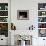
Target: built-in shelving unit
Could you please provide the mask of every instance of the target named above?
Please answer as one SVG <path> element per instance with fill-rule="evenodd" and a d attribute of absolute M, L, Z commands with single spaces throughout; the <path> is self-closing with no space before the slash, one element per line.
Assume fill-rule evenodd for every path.
<path fill-rule="evenodd" d="M 46 37 L 46 3 L 38 3 L 38 26 L 39 36 L 42 37 Z M 43 34 L 43 32 L 44 32 L 44 33 Z"/>
<path fill-rule="evenodd" d="M 5 35 L 5 37 L 8 37 L 8 3 L 0 3 L 0 35 Z"/>

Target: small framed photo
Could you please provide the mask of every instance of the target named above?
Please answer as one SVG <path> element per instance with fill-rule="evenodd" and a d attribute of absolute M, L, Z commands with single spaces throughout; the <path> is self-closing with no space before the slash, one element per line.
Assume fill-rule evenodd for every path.
<path fill-rule="evenodd" d="M 29 10 L 17 10 L 17 19 L 20 20 L 29 20 Z"/>
<path fill-rule="evenodd" d="M 46 37 L 46 29 L 39 29 L 39 37 Z"/>

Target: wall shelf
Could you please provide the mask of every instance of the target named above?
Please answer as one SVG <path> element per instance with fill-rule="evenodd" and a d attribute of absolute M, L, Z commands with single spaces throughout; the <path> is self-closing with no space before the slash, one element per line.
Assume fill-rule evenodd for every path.
<path fill-rule="evenodd" d="M 46 17 L 46 15 L 42 16 L 37 16 L 40 17 Z"/>
<path fill-rule="evenodd" d="M 0 16 L 1 17 L 9 17 L 7 16 Z"/>
<path fill-rule="evenodd" d="M 7 10 L 0 10 L 1 11 L 9 11 Z"/>
<path fill-rule="evenodd" d="M 5 37 L 8 37 L 8 3 L 0 3 L 0 28 L 1 32 L 0 30 L 0 35 L 3 34 L 1 35 L 5 35 Z M 5 30 L 5 31 L 4 32 L 4 30 Z"/>
<path fill-rule="evenodd" d="M 38 36 L 41 37 L 46 37 L 46 3 L 39 3 L 38 6 L 38 33 L 39 31 Z M 41 32 L 41 33 L 40 34 L 40 32 Z"/>
<path fill-rule="evenodd" d="M 37 22 L 40 23 L 46 23 L 46 22 Z"/>
<path fill-rule="evenodd" d="M 40 29 L 46 29 L 46 28 L 37 28 Z"/>
<path fill-rule="evenodd" d="M 0 22 L 1 23 L 9 23 L 7 22 Z"/>
<path fill-rule="evenodd" d="M 46 10 L 37 10 L 40 11 L 46 11 Z"/>

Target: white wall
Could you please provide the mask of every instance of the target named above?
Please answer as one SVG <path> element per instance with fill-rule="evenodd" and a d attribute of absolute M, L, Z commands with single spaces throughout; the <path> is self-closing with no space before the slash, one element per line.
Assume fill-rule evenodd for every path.
<path fill-rule="evenodd" d="M 35 26 L 35 29 L 34 32 L 36 32 L 35 34 L 33 33 L 34 38 L 33 38 L 33 46 L 41 46 L 39 44 L 41 44 L 41 43 L 43 44 L 43 40 L 41 40 L 42 38 L 38 38 L 38 30 L 37 30 L 37 27 L 38 27 L 38 20 L 37 19 L 39 19 L 37 18 L 38 17 L 38 3 L 46 3 L 46 0 L 11 0 L 11 22 L 13 22 L 16 27 L 17 30 L 16 30 L 18 34 L 19 30 L 23 30 L 24 31 L 24 30 L 27 30 L 29 26 L 33 24 Z M 29 10 L 29 20 L 17 20 L 17 10 Z M 38 43 L 40 43 L 38 44 Z M 36 37 L 37 36 L 37 37 Z"/>
<path fill-rule="evenodd" d="M 11 0 L 11 23 L 12 21 L 15 25 L 17 30 L 27 30 L 29 27 L 30 26 L 33 24 L 37 29 L 37 22 L 39 21 L 37 21 L 38 9 L 37 11 L 38 7 L 38 3 L 42 2 L 45 3 L 46 1 L 46 0 Z M 17 20 L 17 10 L 29 10 L 29 20 Z"/>
<path fill-rule="evenodd" d="M 36 3 L 32 1 L 28 0 L 13 0 L 15 1 L 12 0 L 11 5 L 11 12 L 12 18 L 11 16 L 12 23 L 13 21 L 16 26 L 16 29 L 19 30 L 26 30 L 30 27 L 29 26 L 33 25 L 32 24 L 36 26 L 37 25 L 32 23 L 38 23 L 36 22 L 37 20 L 37 15 L 36 17 L 37 13 L 37 1 Z M 29 20 L 17 20 L 17 10 L 29 10 Z M 33 3 L 32 4 L 32 2 L 33 2 Z"/>

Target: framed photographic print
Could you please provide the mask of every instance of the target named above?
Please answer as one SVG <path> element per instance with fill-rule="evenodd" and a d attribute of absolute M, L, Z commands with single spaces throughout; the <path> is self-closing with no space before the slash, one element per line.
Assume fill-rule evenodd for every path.
<path fill-rule="evenodd" d="M 29 10 L 17 10 L 17 19 L 20 20 L 29 20 Z"/>
<path fill-rule="evenodd" d="M 46 37 L 46 29 L 39 29 L 39 37 Z"/>

